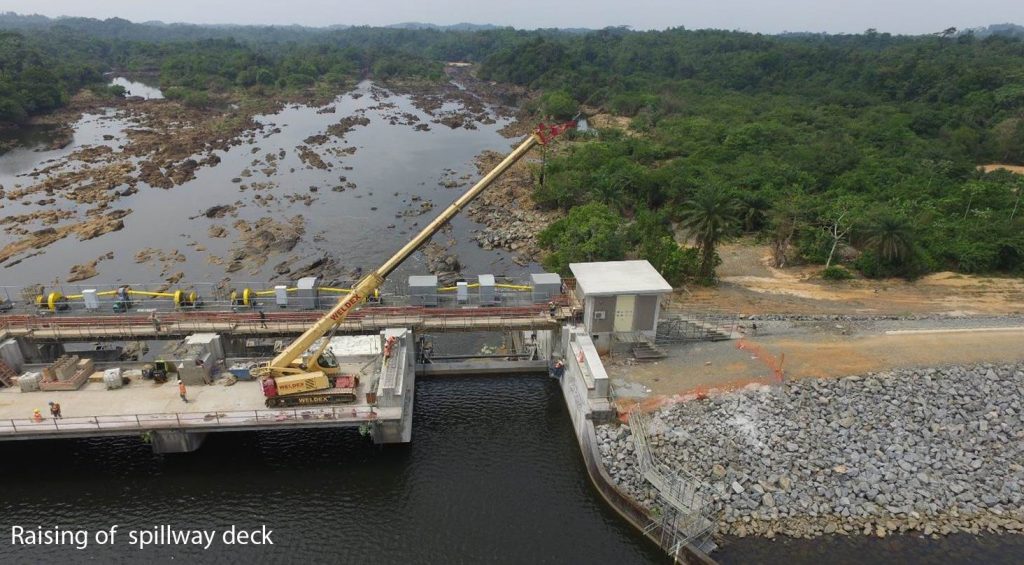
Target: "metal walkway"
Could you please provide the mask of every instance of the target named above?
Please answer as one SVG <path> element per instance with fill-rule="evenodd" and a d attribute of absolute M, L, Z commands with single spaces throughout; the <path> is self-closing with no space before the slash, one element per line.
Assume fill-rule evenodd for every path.
<path fill-rule="evenodd" d="M 275 337 L 301 334 L 323 314 L 317 311 L 266 312 L 264 320 L 257 312 L 221 312 L 198 311 L 190 312 L 165 313 L 154 318 L 150 314 L 104 315 L 85 316 L 53 314 L 0 316 L 0 339 L 11 337 L 24 337 L 36 340 L 70 341 L 79 340 L 86 341 L 152 339 L 177 339 L 191 334 L 204 332 L 253 337 Z M 570 308 L 562 308 L 552 317 L 544 304 L 521 307 L 492 308 L 488 307 L 453 308 L 444 309 L 417 307 L 388 308 L 384 307 L 364 308 L 353 313 L 337 327 L 340 333 L 373 333 L 389 327 L 406 327 L 418 332 L 459 332 L 558 329 L 560 321 L 571 315 Z"/>
<path fill-rule="evenodd" d="M 717 512 L 709 486 L 693 477 L 683 474 L 679 469 L 671 469 L 657 461 L 651 452 L 647 431 L 650 422 L 642 411 L 634 407 L 628 414 L 629 425 L 640 472 L 644 479 L 656 489 L 661 520 L 650 524 L 647 528 L 661 527 L 661 545 L 672 555 L 678 557 L 685 546 L 692 545 L 707 553 L 714 550 L 715 544 L 712 538 L 716 528 Z"/>
<path fill-rule="evenodd" d="M 416 365 L 416 373 L 418 377 L 446 376 L 479 376 L 484 375 L 507 376 L 516 374 L 539 375 L 546 375 L 549 371 L 548 362 L 541 360 L 488 360 L 481 361 L 449 362 L 420 364 Z"/>

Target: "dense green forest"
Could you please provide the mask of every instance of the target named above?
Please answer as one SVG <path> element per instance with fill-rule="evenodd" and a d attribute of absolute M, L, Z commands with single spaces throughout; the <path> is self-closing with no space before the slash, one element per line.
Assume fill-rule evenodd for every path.
<path fill-rule="evenodd" d="M 1020 209 L 1022 179 L 1005 172 L 979 173 L 979 163 L 1024 163 L 1024 40 L 993 36 L 981 40 L 971 36 L 894 37 L 889 35 L 769 37 L 738 33 L 678 30 L 656 33 L 605 31 L 578 37 L 528 39 L 489 56 L 480 72 L 484 77 L 545 90 L 541 108 L 565 118 L 580 102 L 631 117 L 634 134 L 607 131 L 547 164 L 545 182 L 534 195 L 540 205 L 568 210 L 587 202 L 597 204 L 583 220 L 601 234 L 601 227 L 633 222 L 634 230 L 617 230 L 621 241 L 596 250 L 585 235 L 579 250 L 557 224 L 543 238 L 556 252 L 549 263 L 554 268 L 580 258 L 616 257 L 631 251 L 649 254 L 677 225 L 702 250 L 738 233 L 756 234 L 772 243 L 778 265 L 798 261 L 835 264 L 842 256 L 868 276 L 914 276 L 940 268 L 969 272 L 1024 271 L 1024 214 Z M 662 270 L 678 281 L 684 274 L 706 279 L 714 254 L 684 257 L 681 251 L 663 256 Z M 715 221 L 708 225 L 693 220 L 695 206 Z M 840 278 L 846 273 L 833 267 L 825 274 Z M 863 253 L 845 253 L 851 244 Z M 636 234 L 637 219 L 646 227 Z"/>
<path fill-rule="evenodd" d="M 86 86 L 95 88 L 106 83 L 102 73 L 113 70 L 159 74 L 160 84 L 168 97 L 197 105 L 209 103 L 210 95 L 240 89 L 251 90 L 253 95 L 264 95 L 280 90 L 302 90 L 319 85 L 333 87 L 367 75 L 380 79 L 405 78 L 436 80 L 443 78 L 443 57 L 419 52 L 430 37 L 445 35 L 442 31 L 357 28 L 329 31 L 295 27 L 219 27 L 137 24 L 117 19 L 103 21 L 81 18 L 55 20 L 0 14 L 0 124 L 18 124 L 31 117 L 64 106 L 71 95 Z"/>
<path fill-rule="evenodd" d="M 534 196 L 539 206 L 566 211 L 539 239 L 551 252 L 546 264 L 562 271 L 572 261 L 642 256 L 650 259 L 674 284 L 689 278 L 712 282 L 718 243 L 746 233 L 771 243 L 777 264 L 822 263 L 827 277 L 842 278 L 853 268 L 868 276 L 915 276 L 934 270 L 1021 273 L 1024 269 L 1023 178 L 1006 172 L 980 173 L 977 165 L 992 163 L 1024 164 L 1024 43 L 1017 27 L 992 27 L 984 34 L 948 32 L 911 38 L 869 31 L 859 35 L 798 34 L 774 36 L 718 31 L 635 32 L 619 28 L 591 31 L 489 29 L 480 31 L 434 29 L 254 27 L 136 24 L 123 20 L 51 19 L 0 15 L 0 56 L 0 122 L 15 123 L 62 106 L 80 88 L 103 84 L 102 73 L 111 69 L 158 72 L 164 92 L 189 104 L 208 104 L 213 93 L 246 92 L 256 95 L 342 85 L 359 77 L 441 79 L 443 60 L 478 61 L 480 78 L 523 85 L 542 95 L 523 102 L 535 113 L 565 120 L 580 109 L 629 117 L 629 129 L 594 129 L 574 135 L 577 142 L 549 157 Z M 681 247 L 674 241 L 681 234 L 689 244 Z"/>

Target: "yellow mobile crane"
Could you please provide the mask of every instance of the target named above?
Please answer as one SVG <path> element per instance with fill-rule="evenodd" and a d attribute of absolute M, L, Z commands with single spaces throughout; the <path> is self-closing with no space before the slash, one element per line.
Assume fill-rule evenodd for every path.
<path fill-rule="evenodd" d="M 377 269 L 363 278 L 325 315 L 268 363 L 253 370 L 254 376 L 260 379 L 268 407 L 334 404 L 355 401 L 356 377 L 340 377 L 337 363 L 332 352 L 328 349 L 330 340 L 326 335 L 334 329 L 358 306 L 379 289 L 388 275 L 512 165 L 536 145 L 543 145 L 566 130 L 575 126 L 575 121 L 549 126 L 542 124 L 510 154 Z M 315 353 L 303 359 L 303 354 L 322 338 L 323 342 Z"/>

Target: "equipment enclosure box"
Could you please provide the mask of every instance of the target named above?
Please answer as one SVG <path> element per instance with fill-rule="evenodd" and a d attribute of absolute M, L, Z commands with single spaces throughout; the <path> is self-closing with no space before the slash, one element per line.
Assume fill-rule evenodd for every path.
<path fill-rule="evenodd" d="M 555 273 L 534 273 L 530 275 L 531 285 L 533 288 L 533 299 L 534 303 L 548 302 L 553 298 L 561 294 L 561 277 Z"/>
<path fill-rule="evenodd" d="M 317 283 L 318 277 L 305 277 L 297 281 L 297 285 L 296 298 L 295 302 L 297 307 L 301 309 L 316 309 L 319 307 Z"/>
<path fill-rule="evenodd" d="M 415 275 L 408 278 L 410 306 L 438 306 L 438 277 L 431 275 Z"/>
<path fill-rule="evenodd" d="M 492 305 L 498 302 L 495 290 L 495 275 L 485 274 L 478 277 L 479 287 L 479 301 L 481 305 Z"/>

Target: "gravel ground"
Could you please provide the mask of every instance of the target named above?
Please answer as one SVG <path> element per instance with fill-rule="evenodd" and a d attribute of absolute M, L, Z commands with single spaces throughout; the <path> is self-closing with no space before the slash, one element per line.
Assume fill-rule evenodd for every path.
<path fill-rule="evenodd" d="M 722 510 L 718 527 L 721 534 L 810 537 L 834 533 L 858 533 L 881 536 L 914 530 L 931 536 L 956 532 L 1024 532 L 1024 362 L 1011 365 L 982 365 L 900 370 L 834 379 L 804 379 L 773 387 L 753 387 L 727 394 L 670 405 L 652 414 L 648 431 L 654 460 L 706 482 Z M 618 485 L 644 505 L 655 506 L 656 495 L 639 474 L 629 426 L 600 426 L 597 434 L 605 466 Z"/>

